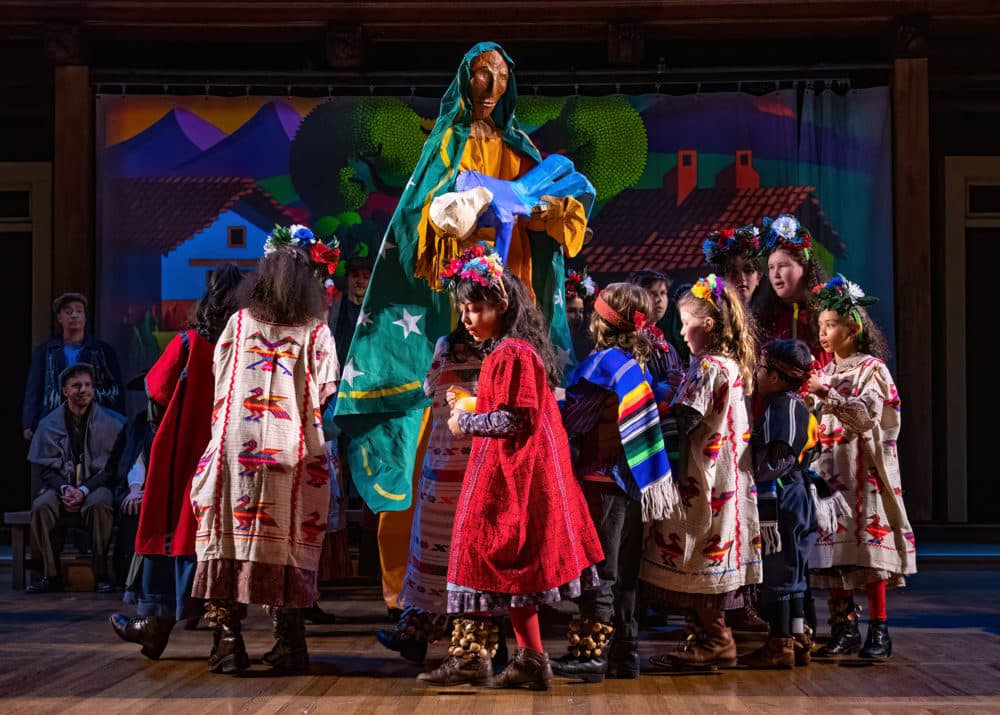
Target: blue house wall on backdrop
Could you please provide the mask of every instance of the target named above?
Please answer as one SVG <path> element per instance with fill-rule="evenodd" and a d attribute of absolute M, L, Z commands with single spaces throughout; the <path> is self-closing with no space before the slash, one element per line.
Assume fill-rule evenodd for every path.
<path fill-rule="evenodd" d="M 236 263 L 244 271 L 250 272 L 263 254 L 263 246 L 267 236 L 274 224 L 260 219 L 258 213 L 243 202 L 238 202 L 233 208 L 220 214 L 210 226 L 197 233 L 161 259 L 161 297 L 163 301 L 198 301 L 206 288 L 208 276 L 217 265 L 226 262 Z"/>

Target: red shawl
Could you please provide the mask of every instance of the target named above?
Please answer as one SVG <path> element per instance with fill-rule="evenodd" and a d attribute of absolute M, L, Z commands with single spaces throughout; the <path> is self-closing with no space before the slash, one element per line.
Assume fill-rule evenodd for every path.
<path fill-rule="evenodd" d="M 454 523 L 447 581 L 474 590 L 512 594 L 533 594 L 556 588 L 580 577 L 582 571 L 603 559 L 603 552 L 580 487 L 571 467 L 568 441 L 554 395 L 547 385 L 544 364 L 528 342 L 507 338 L 484 360 L 478 384 L 477 411 L 488 412 L 504 407 L 525 409 L 530 416 L 531 428 L 515 438 L 474 437 Z"/>
<path fill-rule="evenodd" d="M 193 474 L 211 436 L 212 402 L 214 394 L 214 378 L 212 372 L 214 345 L 192 330 L 174 337 L 146 376 L 147 392 L 152 400 L 167 407 L 152 443 L 139 526 L 135 542 L 135 552 L 147 555 L 194 555 L 196 522 L 190 505 L 190 491 Z M 182 382 L 180 377 L 186 367 L 186 379 Z M 184 334 L 189 346 L 184 346 Z"/>

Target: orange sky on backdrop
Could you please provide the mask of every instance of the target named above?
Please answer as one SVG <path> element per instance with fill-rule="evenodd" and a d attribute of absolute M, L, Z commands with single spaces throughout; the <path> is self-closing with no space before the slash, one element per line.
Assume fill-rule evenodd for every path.
<path fill-rule="evenodd" d="M 216 126 L 228 135 L 237 129 L 266 103 L 278 99 L 294 107 L 302 117 L 327 98 L 281 97 L 250 96 L 246 97 L 207 97 L 198 95 L 182 96 L 158 95 L 154 96 L 132 95 L 126 96 L 105 94 L 98 97 L 104 118 L 104 147 L 111 146 L 131 138 L 140 133 L 175 108 L 183 108 Z"/>

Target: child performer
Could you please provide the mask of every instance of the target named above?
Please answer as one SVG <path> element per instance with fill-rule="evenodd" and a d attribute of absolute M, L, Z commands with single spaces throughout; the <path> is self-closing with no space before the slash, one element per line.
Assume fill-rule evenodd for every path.
<path fill-rule="evenodd" d="M 762 609 L 770 619 L 770 636 L 763 646 L 740 659 L 740 663 L 755 668 L 790 668 L 796 665 L 806 665 L 810 662 L 811 637 L 805 626 L 804 596 L 808 586 L 807 558 L 815 540 L 815 510 L 804 470 L 813 458 L 818 439 L 818 426 L 799 391 L 810 375 L 812 356 L 805 342 L 794 340 L 775 340 L 766 345 L 756 375 L 757 390 L 764 403 L 764 412 L 751 437 L 764 558 L 761 597 Z"/>
<path fill-rule="evenodd" d="M 309 669 L 303 609 L 310 608 L 318 600 L 317 565 L 327 527 L 330 486 L 321 417 L 324 405 L 336 392 L 340 366 L 327 322 L 322 278 L 334 272 L 340 252 L 320 242 L 305 226 L 276 227 L 265 243 L 265 254 L 254 274 L 241 283 L 241 309 L 231 316 L 216 345 L 214 357 L 215 393 L 211 420 L 211 438 L 193 476 L 190 497 L 196 521 L 195 547 L 198 558 L 192 596 L 207 599 L 205 619 L 217 628 L 216 644 L 208 660 L 212 672 L 239 674 L 250 665 L 240 627 L 246 604 L 264 604 L 273 615 L 275 646 L 261 660 L 277 671 L 301 672 Z"/>
<path fill-rule="evenodd" d="M 768 280 L 761 284 L 754 297 L 751 308 L 756 320 L 760 339 L 765 342 L 775 339 L 800 339 L 807 343 L 817 363 L 814 367 L 821 367 L 833 358 L 820 347 L 816 332 L 815 320 L 810 301 L 810 287 L 826 280 L 824 272 L 812 254 L 812 237 L 793 215 L 782 214 L 776 219 L 764 218 L 762 223 L 763 243 L 763 258 L 767 266 Z"/>
<path fill-rule="evenodd" d="M 705 260 L 715 274 L 722 276 L 731 287 L 739 294 L 745 305 L 749 306 L 752 298 L 760 284 L 760 246 L 759 229 L 751 224 L 733 229 L 727 229 L 712 233 L 702 245 Z"/>
<path fill-rule="evenodd" d="M 558 376 L 546 325 L 519 280 L 503 268 L 498 256 L 481 243 L 451 262 L 441 276 L 453 295 L 463 323 L 485 352 L 474 413 L 462 408 L 452 391 L 448 399 L 455 402 L 449 424 L 454 434 L 473 434 L 472 449 L 455 516 L 448 572 L 448 612 L 456 615 L 449 657 L 439 668 L 418 678 L 431 684 L 492 683 L 491 661 L 498 639 L 496 625 L 486 617 L 491 611 L 508 610 L 518 642 L 517 652 L 493 684 L 497 688 L 522 687 L 541 690 L 550 688 L 552 671 L 540 637 L 537 604 L 580 596 L 582 579 L 587 586 L 597 580 L 594 565 L 603 559 L 601 546 L 571 466 L 567 439 L 552 390 Z"/>
<path fill-rule="evenodd" d="M 679 301 L 683 336 L 691 351 L 693 361 L 673 406 L 681 437 L 681 455 L 678 482 L 682 505 L 670 517 L 652 524 L 644 548 L 641 578 L 646 582 L 650 599 L 662 608 L 685 608 L 691 611 L 689 637 L 675 653 L 652 657 L 653 664 L 669 668 L 698 669 L 735 665 L 737 656 L 731 629 L 726 626 L 721 611 L 743 607 L 746 586 L 761 581 L 761 558 L 756 499 L 748 446 L 750 429 L 744 395 L 751 389 L 755 344 L 751 324 L 739 295 L 713 274 L 698 281 Z"/>
<path fill-rule="evenodd" d="M 394 631 L 380 631 L 375 635 L 382 644 L 414 662 L 422 664 L 429 643 L 442 636 L 447 619 L 446 572 L 455 511 L 471 449 L 472 437 L 466 434 L 453 435 L 447 424 L 451 411 L 446 394 L 449 389 L 457 387 L 471 394 L 476 394 L 482 362 L 480 348 L 461 323 L 452 333 L 439 339 L 424 384 L 424 392 L 432 399 L 430 432 L 417 490 L 408 562 L 401 595 L 405 608 Z"/>
<path fill-rule="evenodd" d="M 809 381 L 809 391 L 819 399 L 821 451 L 815 467 L 832 489 L 846 493 L 852 513 L 841 517 L 833 530 L 819 532 L 810 581 L 813 588 L 830 588 L 831 641 L 815 655 L 834 658 L 858 652 L 861 643 L 857 620 L 860 608 L 854 604 L 852 590 L 866 588 L 870 609 L 869 634 L 858 656 L 867 659 L 885 659 L 893 654 L 887 626 L 886 588 L 905 586 L 905 576 L 916 572 L 914 536 L 903 503 L 896 445 L 900 427 L 900 398 L 884 360 L 888 352 L 884 338 L 863 307 L 876 301 L 840 275 L 813 289 L 814 309 L 819 313 L 819 337 L 824 350 L 832 351 L 835 360 Z"/>
<path fill-rule="evenodd" d="M 606 287 L 596 300 L 591 328 L 597 348 L 570 376 L 562 418 L 569 434 L 578 436 L 579 455 L 574 463 L 606 558 L 597 566 L 601 582 L 599 590 L 585 592 L 580 599 L 581 618 L 570 624 L 568 654 L 553 662 L 554 674 L 600 683 L 605 677 L 632 678 L 639 677 L 638 646 L 637 591 L 643 539 L 643 521 L 666 517 L 678 500 L 663 442 L 648 364 L 654 349 L 643 329 L 652 302 L 646 290 L 629 283 L 615 283 Z"/>

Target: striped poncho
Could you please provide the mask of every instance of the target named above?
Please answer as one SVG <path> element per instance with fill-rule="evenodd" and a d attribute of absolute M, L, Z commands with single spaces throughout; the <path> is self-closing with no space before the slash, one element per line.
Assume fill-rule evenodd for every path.
<path fill-rule="evenodd" d="M 630 356 L 616 347 L 593 353 L 578 366 L 569 379 L 569 386 L 583 380 L 616 395 L 618 400 L 618 427 L 629 470 L 620 477 L 633 480 L 636 489 L 625 489 L 631 492 L 638 491 L 641 495 L 643 522 L 665 518 L 679 501 L 662 435 L 659 413 L 648 373 Z"/>

